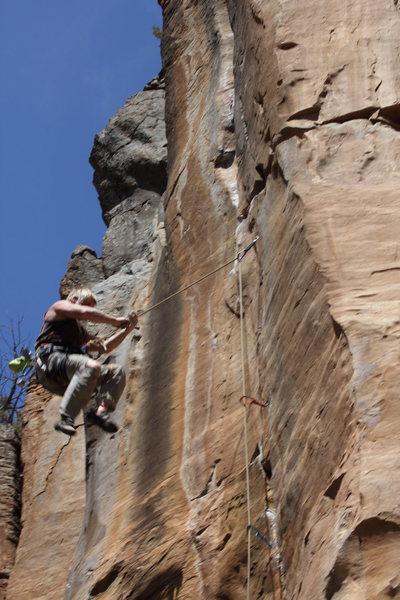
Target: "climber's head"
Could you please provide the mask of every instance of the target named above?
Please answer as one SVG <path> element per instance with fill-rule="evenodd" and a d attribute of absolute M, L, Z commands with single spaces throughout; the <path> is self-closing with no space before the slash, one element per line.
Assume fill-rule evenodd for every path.
<path fill-rule="evenodd" d="M 94 294 L 90 289 L 86 288 L 78 288 L 72 290 L 68 295 L 66 299 L 71 302 L 82 305 L 90 306 L 95 307 L 97 300 Z"/>

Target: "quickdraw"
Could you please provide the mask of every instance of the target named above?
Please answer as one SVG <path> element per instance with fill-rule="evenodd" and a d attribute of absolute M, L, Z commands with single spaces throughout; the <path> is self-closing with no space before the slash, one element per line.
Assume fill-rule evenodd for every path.
<path fill-rule="evenodd" d="M 236 259 L 240 262 L 251 248 L 255 245 L 259 238 L 259 236 L 257 236 L 248 246 L 238 253 Z"/>
<path fill-rule="evenodd" d="M 252 530 L 254 530 L 254 535 L 259 538 L 271 548 L 273 548 L 276 544 L 273 542 L 269 540 L 263 535 L 261 533 L 254 525 L 250 524 L 247 527 L 247 533 Z"/>
<path fill-rule="evenodd" d="M 242 404 L 244 406 L 249 406 L 253 404 L 255 404 L 264 408 L 269 406 L 270 401 L 264 402 L 262 402 L 256 399 L 246 395 L 243 395 L 239 400 Z"/>

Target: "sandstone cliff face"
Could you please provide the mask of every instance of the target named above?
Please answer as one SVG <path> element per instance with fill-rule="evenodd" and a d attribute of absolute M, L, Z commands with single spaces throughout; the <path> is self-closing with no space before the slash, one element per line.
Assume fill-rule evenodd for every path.
<path fill-rule="evenodd" d="M 20 442 L 19 436 L 13 427 L 9 425 L 0 425 L 0 539 L 0 600 L 5 600 L 9 575 L 14 562 L 20 527 L 20 522 L 19 518 L 20 508 L 21 476 L 19 466 Z"/>
<path fill-rule="evenodd" d="M 316 600 L 375 600 L 400 595 L 400 541 L 397 383 L 399 335 L 398 148 L 398 74 L 400 18 L 396 2 L 308 3 L 214 0 L 164 0 L 163 54 L 165 77 L 168 178 L 163 121 L 164 95 L 163 84 L 133 97 L 96 139 L 91 159 L 107 228 L 102 259 L 77 251 L 62 287 L 89 281 L 89 270 L 78 262 L 88 259 L 102 268 L 94 288 L 104 309 L 123 313 L 132 307 L 146 308 L 230 259 L 258 234 L 261 238 L 242 262 L 244 333 L 242 358 L 238 296 L 238 266 L 219 272 L 141 318 L 139 331 L 119 348 L 113 357 L 126 366 L 129 382 L 116 414 L 122 429 L 111 437 L 91 426 L 81 427 L 77 438 L 67 442 L 51 431 L 58 400 L 33 396 L 28 403 L 29 424 L 24 435 L 26 478 L 22 535 L 7 598 L 158 600 L 235 600 L 241 598 Z M 270 403 L 267 408 L 240 405 L 244 373 L 246 394 Z"/>
<path fill-rule="evenodd" d="M 269 414 L 272 485 L 277 506 L 284 587 L 290 598 L 380 598 L 399 594 L 399 512 L 396 498 L 398 469 L 396 399 L 398 328 L 398 172 L 398 71 L 393 67 L 398 58 L 399 13 L 391 1 L 379 6 L 374 3 L 309 3 L 300 10 L 295 4 L 246 2 L 238 9 L 234 3 L 229 4 L 235 39 L 235 78 L 239 112 L 237 138 L 244 143 L 238 154 L 240 176 L 249 217 L 262 234 L 259 247 L 265 302 L 258 353 L 270 388 L 277 391 Z M 257 177 L 261 172 L 266 187 L 251 199 Z"/>
<path fill-rule="evenodd" d="M 16 555 L 16 561 L 10 577 L 7 593 L 7 599 L 39 598 L 54 599 L 62 597 L 67 577 L 65 566 L 69 564 L 78 538 L 85 502 L 85 477 L 83 465 L 85 464 L 85 445 L 82 422 L 78 428 L 76 443 L 72 444 L 69 439 L 60 439 L 53 427 L 58 415 L 58 399 L 52 397 L 41 388 L 33 386 L 29 394 L 25 409 L 21 460 L 23 464 L 22 528 Z"/>

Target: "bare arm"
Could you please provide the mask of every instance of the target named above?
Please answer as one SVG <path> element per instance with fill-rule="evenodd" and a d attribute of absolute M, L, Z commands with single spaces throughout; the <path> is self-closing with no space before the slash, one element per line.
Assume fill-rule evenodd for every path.
<path fill-rule="evenodd" d="M 131 331 L 135 328 L 131 326 L 120 330 L 115 333 L 109 338 L 104 342 L 105 346 L 105 353 L 109 353 L 115 349 L 125 338 Z"/>
<path fill-rule="evenodd" d="M 132 312 L 128 316 L 129 323 L 128 327 L 119 330 L 106 340 L 101 342 L 101 344 L 97 343 L 94 348 L 91 348 L 90 340 L 87 345 L 89 350 L 93 349 L 101 354 L 105 353 L 109 353 L 115 349 L 126 337 L 130 333 L 134 330 L 138 319 L 136 314 Z"/>
<path fill-rule="evenodd" d="M 79 320 L 85 320 L 96 323 L 101 323 L 120 328 L 125 328 L 129 326 L 130 322 L 128 318 L 120 317 L 114 317 L 99 310 L 93 307 L 74 303 L 67 300 L 60 300 L 52 305 L 47 312 L 45 316 L 46 320 L 59 321 L 69 318 L 73 318 Z"/>

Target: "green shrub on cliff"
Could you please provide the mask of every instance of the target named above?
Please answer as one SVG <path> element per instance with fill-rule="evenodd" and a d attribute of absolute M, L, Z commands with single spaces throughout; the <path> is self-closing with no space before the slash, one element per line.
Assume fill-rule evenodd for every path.
<path fill-rule="evenodd" d="M 27 390 L 31 375 L 31 369 L 25 369 L 19 372 L 15 372 L 9 368 L 9 362 L 22 354 L 24 350 L 24 343 L 21 333 L 22 318 L 19 318 L 16 322 L 11 320 L 9 324 L 0 323 L 0 423 L 12 425 L 17 429 L 21 428 L 21 413 L 23 408 Z"/>

